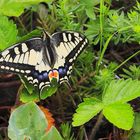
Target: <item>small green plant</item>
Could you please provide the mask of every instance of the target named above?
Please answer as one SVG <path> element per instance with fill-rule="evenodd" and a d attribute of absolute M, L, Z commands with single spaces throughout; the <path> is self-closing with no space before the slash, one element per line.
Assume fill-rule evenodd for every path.
<path fill-rule="evenodd" d="M 140 113 L 135 113 L 135 118 L 133 126 L 131 135 L 129 136 L 129 140 L 139 140 L 140 138 L 140 124 L 139 126 L 140 122 Z"/>
<path fill-rule="evenodd" d="M 135 65 L 130 65 L 129 69 L 127 70 L 128 69 L 123 69 L 124 73 L 124 74 L 119 75 L 125 78 L 139 79 L 140 79 L 140 67 Z"/>
<path fill-rule="evenodd" d="M 101 111 L 106 118 L 106 119 L 118 127 L 126 130 L 130 130 L 132 127 L 134 119 L 133 112 L 132 108 L 127 102 L 140 96 L 140 85 L 139 87 L 140 82 L 138 80 L 134 80 L 128 79 L 130 80 L 115 80 L 111 81 L 109 85 L 105 87 L 103 92 L 102 94 L 102 98 L 101 100 L 96 98 L 85 98 L 83 103 L 79 104 L 78 108 L 75 113 L 73 119 L 73 126 L 77 126 L 81 125 L 85 123 L 91 119 Z"/>
<path fill-rule="evenodd" d="M 46 140 L 50 140 L 54 139 L 63 140 L 56 128 L 52 126 L 52 128 L 48 131 L 50 132 L 45 131 L 47 130 L 47 121 L 44 114 L 43 113 L 35 103 L 31 102 L 30 103 L 23 105 L 19 107 L 15 110 L 12 113 L 10 117 L 8 129 L 8 135 L 10 139 L 15 140 L 34 139 Z"/>
<path fill-rule="evenodd" d="M 140 41 L 139 34 L 139 15 L 140 7 L 138 2 L 137 1 L 137 6 L 133 7 L 135 8 L 126 14 L 128 15 L 126 15 L 122 12 L 115 10 L 104 10 L 104 20 L 107 22 L 102 21 L 103 23 L 103 31 L 104 37 L 103 35 L 103 40 L 107 40 L 111 35 L 113 35 L 112 40 L 116 44 L 118 44 L 121 40 L 123 43 L 128 42 L 138 42 Z M 93 43 L 95 44 L 99 43 L 100 39 L 100 19 L 99 21 L 100 16 L 97 16 L 96 20 L 90 20 L 87 25 L 86 23 L 87 28 L 86 33 L 90 40 L 94 40 L 93 39 L 94 36 L 95 38 Z M 105 4 L 105 9 L 107 9 L 107 7 Z"/>
<path fill-rule="evenodd" d="M 72 133 L 72 126 L 71 128 L 70 124 L 66 123 L 67 124 L 62 124 L 61 127 L 61 132 L 64 139 L 65 140 L 77 140 L 74 138 L 74 134 L 70 134 Z"/>

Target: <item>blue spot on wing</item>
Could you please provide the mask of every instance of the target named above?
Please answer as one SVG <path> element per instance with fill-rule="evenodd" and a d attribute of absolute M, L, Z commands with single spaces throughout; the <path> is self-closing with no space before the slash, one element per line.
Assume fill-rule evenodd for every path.
<path fill-rule="evenodd" d="M 59 72 L 59 76 L 60 78 L 64 77 L 67 73 L 67 69 L 64 67 L 59 67 L 58 72 Z"/>
<path fill-rule="evenodd" d="M 38 78 L 38 72 L 34 71 L 36 72 L 33 72 L 33 76 L 34 78 Z"/>
<path fill-rule="evenodd" d="M 63 74 L 63 68 L 59 68 L 58 70 L 59 74 Z"/>
<path fill-rule="evenodd" d="M 43 72 L 43 77 L 46 78 L 48 77 L 48 72 Z"/>
<path fill-rule="evenodd" d="M 38 80 L 41 81 L 43 80 L 43 75 L 41 74 L 39 75 L 38 76 Z"/>
<path fill-rule="evenodd" d="M 38 79 L 39 82 L 43 82 L 41 81 L 46 82 L 49 80 L 48 76 L 48 72 L 46 71 L 40 73 L 37 71 L 33 71 L 33 72 L 28 75 L 28 76 L 32 76 L 34 80 L 35 79 Z"/>

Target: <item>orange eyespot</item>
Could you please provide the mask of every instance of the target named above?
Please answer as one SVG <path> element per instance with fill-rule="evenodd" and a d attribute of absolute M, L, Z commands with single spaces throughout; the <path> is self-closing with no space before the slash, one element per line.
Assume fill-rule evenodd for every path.
<path fill-rule="evenodd" d="M 59 74 L 57 70 L 53 70 L 49 72 L 49 78 L 51 82 L 52 78 L 54 78 L 58 80 L 59 78 Z"/>

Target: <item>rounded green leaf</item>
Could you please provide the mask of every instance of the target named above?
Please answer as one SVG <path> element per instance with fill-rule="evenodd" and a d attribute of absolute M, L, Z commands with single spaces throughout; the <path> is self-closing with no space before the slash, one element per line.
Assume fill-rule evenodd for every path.
<path fill-rule="evenodd" d="M 42 100 L 43 99 L 47 99 L 45 98 L 49 97 L 55 93 L 56 93 L 58 85 L 57 79 L 53 78 L 51 81 L 50 85 L 52 86 L 49 86 L 43 89 L 40 96 Z"/>
<path fill-rule="evenodd" d="M 109 121 L 119 128 L 126 129 L 124 130 L 129 130 L 131 129 L 133 125 L 134 117 L 133 113 L 134 113 L 131 106 L 130 105 L 125 103 L 124 104 L 118 103 L 114 103 L 116 104 L 111 104 L 105 107 L 104 106 L 103 113 L 104 115 L 108 121 Z"/>
<path fill-rule="evenodd" d="M 35 4 L 37 4 L 41 2 L 49 2 L 53 0 L 0 0 L 0 14 L 2 14 L 8 16 L 20 16 L 24 11 L 24 9 L 29 7 Z"/>
<path fill-rule="evenodd" d="M 76 112 L 73 117 L 73 121 L 72 125 L 74 126 L 78 126 L 83 124 L 87 122 L 100 112 L 103 108 L 103 105 L 101 101 L 94 98 L 87 98 L 83 100 L 85 101 L 80 104 L 79 105 L 77 110 L 76 111 Z"/>
<path fill-rule="evenodd" d="M 23 88 L 21 93 L 20 94 L 20 101 L 24 102 L 22 103 L 27 103 L 31 101 L 39 101 L 39 94 L 35 89 L 34 92 L 30 94 L 26 88 Z"/>
<path fill-rule="evenodd" d="M 42 91 L 41 96 L 40 94 L 41 98 L 42 99 L 46 99 L 46 98 L 51 96 L 56 93 L 57 89 L 57 86 L 53 85 L 55 86 L 52 85 L 52 86 L 44 88 Z"/>
<path fill-rule="evenodd" d="M 124 103 L 134 99 L 140 96 L 140 81 L 136 80 L 129 79 L 127 80 L 113 80 L 109 85 L 104 92 L 103 101 L 105 105 L 106 103 L 106 105 L 118 102 L 119 103 Z"/>
<path fill-rule="evenodd" d="M 10 117 L 8 129 L 8 135 L 10 139 L 15 140 L 24 140 L 29 138 L 34 140 L 38 140 L 40 138 L 44 135 L 45 135 L 47 126 L 47 122 L 44 114 L 35 103 L 31 102 L 27 104 L 25 104 L 19 107 L 13 111 Z"/>

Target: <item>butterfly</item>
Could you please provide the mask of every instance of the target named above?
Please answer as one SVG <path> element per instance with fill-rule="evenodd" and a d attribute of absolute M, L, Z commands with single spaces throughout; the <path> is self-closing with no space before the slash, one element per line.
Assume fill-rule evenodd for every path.
<path fill-rule="evenodd" d="M 78 56 L 84 49 L 88 44 L 88 41 L 86 37 L 80 33 L 72 31 L 65 31 L 57 32 L 51 35 L 50 35 L 45 31 L 43 31 L 43 35 L 40 37 L 35 37 L 20 43 L 18 43 L 12 46 L 0 53 L 0 71 L 13 73 L 22 75 L 26 78 L 28 82 L 32 84 L 39 89 L 40 93 L 46 86 L 50 86 L 50 84 L 53 78 L 55 78 L 60 85 L 63 82 L 68 80 L 72 71 L 72 67 L 74 62 Z"/>

